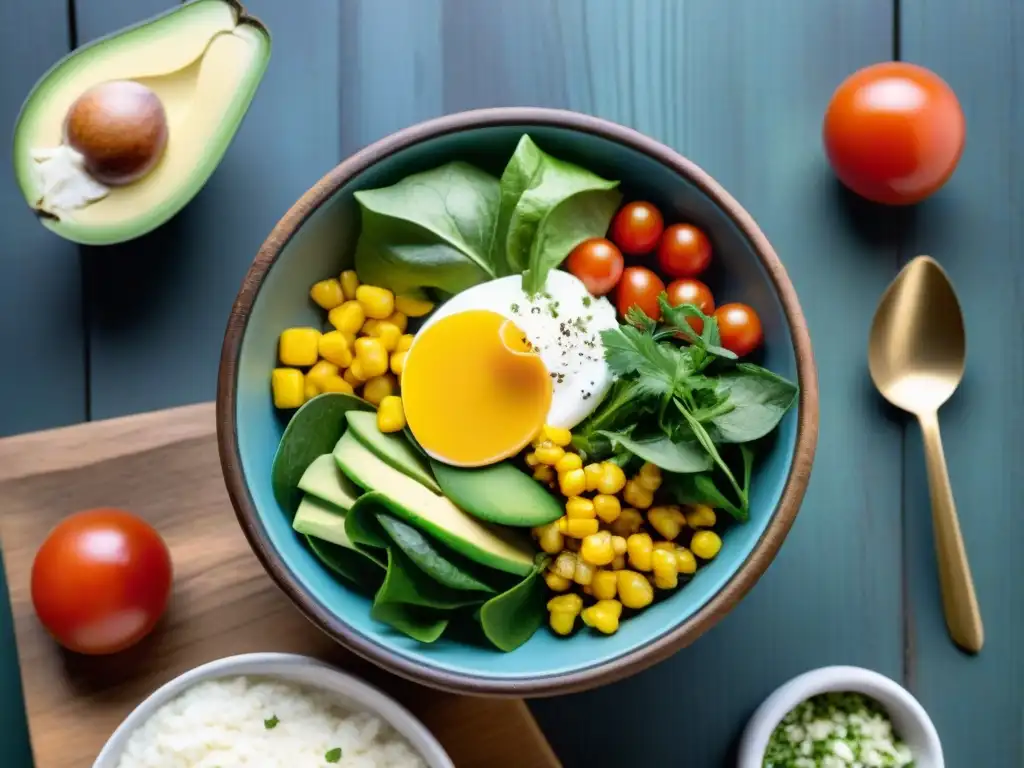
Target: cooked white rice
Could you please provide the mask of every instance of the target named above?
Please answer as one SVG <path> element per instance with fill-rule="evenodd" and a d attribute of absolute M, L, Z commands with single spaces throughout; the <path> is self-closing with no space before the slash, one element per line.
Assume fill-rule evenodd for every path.
<path fill-rule="evenodd" d="M 129 739 L 117 768 L 234 768 L 239 765 L 266 768 L 421 768 L 426 765 L 404 738 L 374 714 L 347 711 L 321 692 L 274 680 L 243 676 L 200 682 L 157 710 Z"/>

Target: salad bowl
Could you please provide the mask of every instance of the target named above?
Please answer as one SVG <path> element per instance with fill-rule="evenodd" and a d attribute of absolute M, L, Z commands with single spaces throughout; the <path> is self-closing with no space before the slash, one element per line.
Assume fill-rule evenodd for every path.
<path fill-rule="evenodd" d="M 703 170 L 670 148 L 628 128 L 585 114 L 538 108 L 497 108 L 453 114 L 407 128 L 364 148 L 327 173 L 281 219 L 259 251 L 232 309 L 223 345 L 217 402 L 218 440 L 226 484 L 243 531 L 269 575 L 306 617 L 339 643 L 390 671 L 429 686 L 470 694 L 533 696 L 570 693 L 621 679 L 668 657 L 707 631 L 742 599 L 773 560 L 795 519 L 808 482 L 817 438 L 818 408 L 817 378 L 808 331 L 793 287 L 778 256 L 749 214 Z M 267 381 L 282 330 L 295 326 L 321 326 L 323 321 L 309 297 L 310 285 L 350 267 L 361 227 L 356 192 L 382 187 L 450 161 L 463 161 L 498 175 L 524 133 L 554 155 L 607 178 L 619 179 L 625 199 L 651 201 L 669 217 L 695 223 L 714 243 L 713 279 L 734 299 L 757 308 L 765 339 L 759 363 L 799 387 L 797 404 L 787 412 L 754 468 L 748 520 L 726 530 L 720 554 L 700 569 L 686 586 L 627 620 L 614 635 L 578 634 L 565 639 L 541 631 L 509 653 L 447 636 L 422 644 L 370 618 L 369 600 L 331 575 L 297 536 L 275 498 L 270 471 L 286 423 L 270 400 Z"/>

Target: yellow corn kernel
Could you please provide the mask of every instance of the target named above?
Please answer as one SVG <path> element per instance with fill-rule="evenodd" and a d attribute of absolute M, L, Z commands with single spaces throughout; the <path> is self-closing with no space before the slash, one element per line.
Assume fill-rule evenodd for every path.
<path fill-rule="evenodd" d="M 350 350 L 354 349 L 354 345 L 356 338 L 356 333 L 352 333 L 345 331 L 339 331 L 345 339 L 347 343 Z"/>
<path fill-rule="evenodd" d="M 343 379 L 355 388 L 357 388 L 363 383 L 363 379 L 357 377 L 354 372 L 351 367 L 343 371 Z"/>
<path fill-rule="evenodd" d="M 397 381 L 393 375 L 389 374 L 373 377 L 367 380 L 364 386 L 362 398 L 377 406 L 382 402 L 384 398 L 395 394 L 398 388 Z"/>
<path fill-rule="evenodd" d="M 593 501 L 580 496 L 572 496 L 565 503 L 566 515 L 569 519 L 592 519 L 596 517 L 595 507 Z"/>
<path fill-rule="evenodd" d="M 536 467 L 533 473 L 533 478 L 539 482 L 550 486 L 554 481 L 556 476 L 553 467 L 543 464 Z"/>
<path fill-rule="evenodd" d="M 692 552 L 688 548 L 676 546 L 675 553 L 678 572 L 685 575 L 691 575 L 695 573 L 697 569 L 697 562 Z"/>
<path fill-rule="evenodd" d="M 655 586 L 660 589 L 673 589 L 677 587 L 678 581 L 677 561 L 674 552 L 663 549 L 656 549 L 652 554 L 652 564 Z"/>
<path fill-rule="evenodd" d="M 566 579 L 570 580 L 573 578 L 578 560 L 577 553 L 562 551 L 555 559 L 549 567 L 553 572 Z"/>
<path fill-rule="evenodd" d="M 346 301 L 328 312 L 328 321 L 335 329 L 343 333 L 353 335 L 359 332 L 365 320 L 364 312 L 360 304 L 355 301 Z"/>
<path fill-rule="evenodd" d="M 598 484 L 603 472 L 602 464 L 598 463 L 591 463 L 584 467 L 586 482 L 586 491 L 590 492 L 597 490 Z"/>
<path fill-rule="evenodd" d="M 408 317 L 403 313 L 399 311 L 395 311 L 382 321 L 393 325 L 399 329 L 400 334 L 404 334 L 408 326 Z"/>
<path fill-rule="evenodd" d="M 615 556 L 611 540 L 611 534 L 607 531 L 599 531 L 587 536 L 582 541 L 580 553 L 584 561 L 596 566 L 601 566 L 610 564 Z"/>
<path fill-rule="evenodd" d="M 551 466 L 555 466 L 559 460 L 563 458 L 565 452 L 563 448 L 547 442 L 543 442 L 536 448 L 535 452 L 540 462 Z"/>
<path fill-rule="evenodd" d="M 360 384 L 364 382 L 370 377 L 366 373 L 362 363 L 359 359 L 354 359 L 352 363 L 346 371 L 346 374 L 351 374 L 351 379 L 353 379 Z M 345 380 L 349 380 L 348 375 Z"/>
<path fill-rule="evenodd" d="M 622 604 L 614 599 L 602 599 L 582 611 L 581 616 L 584 624 L 597 630 L 606 635 L 615 633 L 619 627 L 622 610 Z"/>
<path fill-rule="evenodd" d="M 400 295 L 395 297 L 394 303 L 396 310 L 404 314 L 408 317 L 421 317 L 427 314 L 433 310 L 434 304 L 430 301 L 409 296 Z"/>
<path fill-rule="evenodd" d="M 402 401 L 400 397 L 393 395 L 389 395 L 382 398 L 378 407 L 377 418 L 377 425 L 381 432 L 387 433 L 398 432 L 404 429 L 406 423 L 404 413 L 404 409 Z"/>
<path fill-rule="evenodd" d="M 603 494 L 615 494 L 622 490 L 626 484 L 626 478 L 623 469 L 613 462 L 602 462 L 601 469 L 601 475 L 598 481 L 596 490 Z"/>
<path fill-rule="evenodd" d="M 656 532 L 668 540 L 673 540 L 679 536 L 685 524 L 685 518 L 679 507 L 675 505 L 653 507 L 647 511 L 647 519 Z"/>
<path fill-rule="evenodd" d="M 304 400 L 309 400 L 322 393 L 321 392 L 320 388 L 313 382 L 307 380 L 304 381 L 303 392 Z"/>
<path fill-rule="evenodd" d="M 342 304 L 345 299 L 340 282 L 337 279 L 331 278 L 317 282 L 313 285 L 310 291 L 310 296 L 315 303 L 325 310 L 330 310 Z"/>
<path fill-rule="evenodd" d="M 407 350 L 393 352 L 390 358 L 390 371 L 397 376 L 401 375 L 404 369 L 405 362 L 407 355 Z"/>
<path fill-rule="evenodd" d="M 401 337 L 402 333 L 400 329 L 392 323 L 386 320 L 383 320 L 378 322 L 372 335 L 378 337 L 388 353 L 394 352 L 397 348 L 398 341 Z"/>
<path fill-rule="evenodd" d="M 354 300 L 356 297 L 356 292 L 359 285 L 359 280 L 357 274 L 354 270 L 346 270 L 340 274 L 340 283 L 345 300 Z"/>
<path fill-rule="evenodd" d="M 377 327 L 381 321 L 376 319 L 366 319 L 359 330 L 359 334 L 365 336 L 376 336 Z"/>
<path fill-rule="evenodd" d="M 674 552 L 676 547 L 675 543 L 671 541 L 664 541 L 661 540 L 653 542 L 653 550 L 665 550 L 670 552 Z"/>
<path fill-rule="evenodd" d="M 573 538 L 581 539 L 598 531 L 599 525 L 597 519 L 570 519 L 564 516 L 558 520 L 559 530 L 564 534 Z"/>
<path fill-rule="evenodd" d="M 622 508 L 618 518 L 609 525 L 611 532 L 616 535 L 626 537 L 639 531 L 643 524 L 643 515 L 637 510 L 630 507 Z"/>
<path fill-rule="evenodd" d="M 543 577 L 549 589 L 555 592 L 566 592 L 570 587 L 572 582 L 549 570 L 544 573 Z"/>
<path fill-rule="evenodd" d="M 652 586 L 645 576 L 633 570 L 616 570 L 618 598 L 624 606 L 634 609 L 640 609 L 645 607 L 653 601 L 654 591 Z"/>
<path fill-rule="evenodd" d="M 593 502 L 597 516 L 605 523 L 611 524 L 618 518 L 621 513 L 621 507 L 619 499 L 615 495 L 601 494 L 594 495 Z"/>
<path fill-rule="evenodd" d="M 639 484 L 644 488 L 652 492 L 657 491 L 662 482 L 662 477 L 660 468 L 655 465 L 648 462 L 642 465 L 636 477 Z"/>
<path fill-rule="evenodd" d="M 537 538 L 540 548 L 546 553 L 555 555 L 561 552 L 564 546 L 564 537 L 558 528 L 557 521 L 534 528 L 533 531 Z"/>
<path fill-rule="evenodd" d="M 563 636 L 569 635 L 574 628 L 577 615 L 562 611 L 556 611 L 549 614 L 549 625 L 556 634 Z"/>
<path fill-rule="evenodd" d="M 555 463 L 555 470 L 560 474 L 573 470 L 582 469 L 582 460 L 579 455 L 571 453 L 566 453 Z"/>
<path fill-rule="evenodd" d="M 281 409 L 291 409 L 300 407 L 305 402 L 304 391 L 304 377 L 302 371 L 294 368 L 276 368 L 272 371 L 271 382 L 274 406 Z"/>
<path fill-rule="evenodd" d="M 616 554 L 612 562 L 609 567 L 614 571 L 622 570 L 626 568 L 626 560 L 625 555 Z"/>
<path fill-rule="evenodd" d="M 581 546 L 581 540 L 576 538 L 564 538 L 564 550 L 578 554 Z"/>
<path fill-rule="evenodd" d="M 368 318 L 381 320 L 391 315 L 394 310 L 394 296 L 391 291 L 377 286 L 359 285 L 356 290 L 356 299 L 362 307 L 365 314 Z"/>
<path fill-rule="evenodd" d="M 586 485 L 584 470 L 579 468 L 559 474 L 559 489 L 564 496 L 575 496 L 584 492 Z"/>
<path fill-rule="evenodd" d="M 411 348 L 414 338 L 413 334 L 402 334 L 396 347 L 397 352 L 407 351 Z"/>
<path fill-rule="evenodd" d="M 366 379 L 381 375 L 388 371 L 389 365 L 388 354 L 379 338 L 363 337 L 356 340 L 354 349 L 356 361 L 360 363 L 362 376 Z"/>
<path fill-rule="evenodd" d="M 337 392 L 349 394 L 353 394 L 354 388 L 350 383 L 344 380 L 342 376 L 338 375 L 334 375 L 324 379 L 319 388 L 323 392 Z"/>
<path fill-rule="evenodd" d="M 690 543 L 690 548 L 694 555 L 704 560 L 711 560 L 718 554 L 722 546 L 722 542 L 718 534 L 713 531 L 707 530 L 701 530 L 694 533 Z"/>
<path fill-rule="evenodd" d="M 320 335 L 318 347 L 320 356 L 339 367 L 346 368 L 352 364 L 352 351 L 347 340 L 346 335 L 339 331 L 335 330 Z"/>
<path fill-rule="evenodd" d="M 526 465 L 532 468 L 539 466 L 539 461 L 536 456 L 534 452 L 528 452 L 524 458 Z"/>
<path fill-rule="evenodd" d="M 569 429 L 562 427 L 557 427 L 549 425 L 544 425 L 542 429 L 542 433 L 545 439 L 558 446 L 563 447 L 570 445 L 572 437 Z"/>
<path fill-rule="evenodd" d="M 650 507 L 653 502 L 653 492 L 647 489 L 642 487 L 636 479 L 631 479 L 625 485 L 623 492 L 623 498 L 627 504 L 638 509 L 646 509 Z"/>
<path fill-rule="evenodd" d="M 685 515 L 686 521 L 689 526 L 694 529 L 703 528 L 712 528 L 716 523 L 716 512 L 710 507 L 703 504 L 695 504 L 687 508 Z"/>
<path fill-rule="evenodd" d="M 651 560 L 653 549 L 653 543 L 649 534 L 645 533 L 636 533 L 631 535 L 627 539 L 627 549 L 630 565 L 634 568 L 640 571 L 651 571 Z"/>
<path fill-rule="evenodd" d="M 598 569 L 594 574 L 590 586 L 593 596 L 599 600 L 614 599 L 617 593 L 617 578 L 613 571 Z"/>
<path fill-rule="evenodd" d="M 582 599 L 578 594 L 569 593 L 554 597 L 546 604 L 549 612 L 549 623 L 553 631 L 561 635 L 571 634 L 576 618 L 582 610 Z"/>
<path fill-rule="evenodd" d="M 586 586 L 590 585 L 596 567 L 586 562 L 581 558 L 577 558 L 573 579 L 574 582 L 582 586 Z"/>
<path fill-rule="evenodd" d="M 279 358 L 281 363 L 286 366 L 313 366 L 319 358 L 318 349 L 318 344 L 321 333 L 317 329 L 309 327 L 288 328 L 282 332 L 279 339 Z"/>
<path fill-rule="evenodd" d="M 615 556 L 625 555 L 627 552 L 627 540 L 622 536 L 612 534 L 611 541 L 613 552 Z"/>
<path fill-rule="evenodd" d="M 338 366 L 327 360 L 320 360 L 306 373 L 306 382 L 312 382 L 318 389 L 323 390 L 322 382 L 326 378 L 339 375 L 339 370 Z"/>

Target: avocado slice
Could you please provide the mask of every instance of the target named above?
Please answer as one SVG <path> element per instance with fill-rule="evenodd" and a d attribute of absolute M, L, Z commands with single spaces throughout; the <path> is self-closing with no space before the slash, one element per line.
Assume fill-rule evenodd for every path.
<path fill-rule="evenodd" d="M 26 200 L 49 229 L 74 242 L 98 245 L 127 241 L 152 230 L 172 217 L 200 190 L 219 163 L 243 119 L 268 64 L 271 46 L 268 30 L 235 0 L 195 0 L 74 50 L 42 76 L 24 102 L 15 127 L 13 158 L 16 178 Z M 101 183 L 86 157 L 70 148 L 76 139 L 66 131 L 66 123 L 80 97 L 110 83 L 128 83 L 130 88 L 154 93 L 160 105 L 151 113 L 163 122 L 158 159 L 137 179 L 115 185 Z M 89 115 L 102 134 L 105 120 L 119 120 L 102 109 Z M 110 136 L 120 135 L 118 130 L 107 131 L 108 150 Z"/>
<path fill-rule="evenodd" d="M 547 524 L 561 517 L 564 512 L 563 508 L 541 484 L 508 461 L 477 468 L 459 468 L 431 459 L 431 468 L 444 494 L 457 505 L 473 516 L 489 522 L 516 527 L 532 527 Z"/>
<path fill-rule="evenodd" d="M 424 486 L 390 466 L 372 452 L 349 430 L 341 437 L 333 454 L 342 471 L 355 483 L 366 490 L 379 492 L 381 502 L 397 516 L 433 536 L 452 549 L 477 563 L 514 574 L 526 575 L 532 570 L 535 552 L 528 538 L 518 532 L 484 524 L 465 513 L 444 496 L 437 495 Z"/>
<path fill-rule="evenodd" d="M 361 492 L 340 470 L 332 454 L 328 453 L 320 456 L 312 462 L 303 474 L 298 483 L 298 488 L 345 511 L 350 509 Z"/>
<path fill-rule="evenodd" d="M 344 511 L 339 508 L 312 495 L 305 495 L 301 502 L 292 523 L 293 529 L 299 533 L 318 538 L 349 549 L 356 549 L 345 531 L 345 520 Z"/>
<path fill-rule="evenodd" d="M 443 491 L 433 476 L 422 455 L 414 449 L 401 433 L 390 434 L 381 432 L 378 426 L 375 413 L 351 411 L 345 414 L 349 427 L 364 446 L 393 468 L 424 485 L 439 495 Z"/>

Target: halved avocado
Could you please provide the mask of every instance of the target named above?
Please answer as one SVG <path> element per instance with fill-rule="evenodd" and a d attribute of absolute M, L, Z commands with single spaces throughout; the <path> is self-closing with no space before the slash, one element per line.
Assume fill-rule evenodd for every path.
<path fill-rule="evenodd" d="M 15 126 L 13 156 L 16 177 L 24 197 L 48 228 L 74 242 L 99 245 L 125 241 L 149 232 L 172 217 L 200 190 L 220 161 L 243 119 L 266 69 L 271 47 L 269 32 L 259 21 L 248 16 L 236 0 L 197 0 L 83 46 L 62 59 L 39 80 L 24 103 Z M 100 184 L 97 173 L 82 153 L 69 152 L 68 115 L 80 98 L 112 84 L 129 84 L 129 94 L 115 93 L 108 102 L 134 99 L 139 115 L 117 115 L 117 119 L 149 128 L 147 121 L 165 120 L 164 132 L 151 131 L 153 151 L 161 153 L 155 164 L 137 164 L 143 176 L 126 175 L 120 185 Z M 103 98 L 86 99 L 84 126 L 102 124 L 104 119 Z M 110 151 L 118 131 L 101 131 L 92 137 L 100 151 Z M 155 109 L 147 93 L 155 94 L 163 110 Z M 54 185 L 56 176 L 66 174 L 65 183 Z M 46 160 L 60 161 L 44 172 Z"/>
<path fill-rule="evenodd" d="M 441 493 L 441 489 L 434 477 L 422 454 L 412 447 L 410 443 L 402 433 L 384 433 L 378 428 L 376 412 L 350 411 L 345 414 L 349 428 L 361 442 L 379 458 L 395 469 L 416 480 L 436 493 Z"/>

